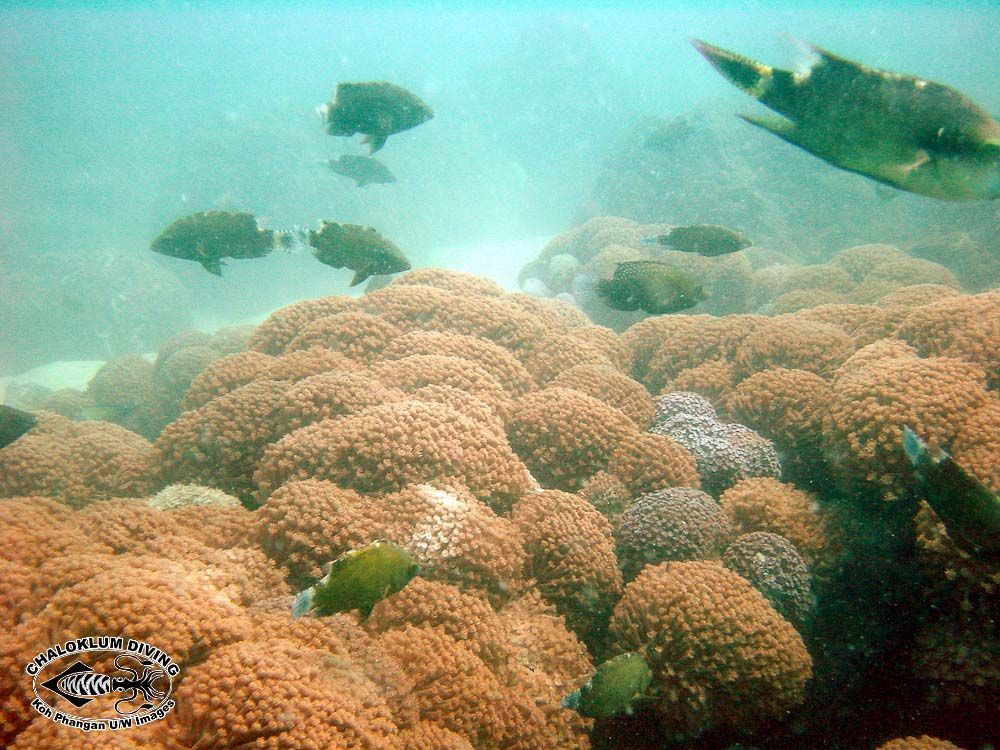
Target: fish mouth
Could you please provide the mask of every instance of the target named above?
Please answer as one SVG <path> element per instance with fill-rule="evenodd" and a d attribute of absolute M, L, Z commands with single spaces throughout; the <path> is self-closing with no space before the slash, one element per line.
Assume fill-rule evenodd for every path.
<path fill-rule="evenodd" d="M 325 103 L 315 107 L 314 111 L 324 124 L 327 122 L 330 109 L 329 103 Z"/>

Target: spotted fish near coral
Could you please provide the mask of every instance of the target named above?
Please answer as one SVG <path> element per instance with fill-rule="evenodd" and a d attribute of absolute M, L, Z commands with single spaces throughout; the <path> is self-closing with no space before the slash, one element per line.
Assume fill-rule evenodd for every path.
<path fill-rule="evenodd" d="M 371 276 L 392 274 L 408 270 L 412 267 L 400 248 L 377 232 L 374 228 L 357 225 L 323 221 L 319 230 L 311 230 L 308 234 L 308 242 L 313 248 L 313 254 L 321 262 L 335 268 L 347 268 L 356 272 L 350 283 L 352 287 L 362 283 Z"/>
<path fill-rule="evenodd" d="M 636 701 L 640 699 L 652 683 L 653 674 L 647 661 L 640 654 L 628 652 L 620 655 L 602 663 L 584 685 L 566 696 L 561 703 L 563 707 L 575 710 L 583 716 L 591 718 L 604 718 L 624 713 L 631 714 Z"/>
<path fill-rule="evenodd" d="M 392 542 L 377 540 L 365 546 L 348 552 L 330 564 L 328 572 L 316 585 L 300 593 L 293 604 L 293 617 L 309 614 L 321 616 L 358 609 L 365 618 L 377 602 L 389 595 L 403 589 L 419 572 L 419 565 L 407 551 Z"/>
<path fill-rule="evenodd" d="M 371 155 L 381 149 L 389 136 L 415 127 L 433 118 L 434 111 L 417 96 L 403 87 L 387 82 L 338 83 L 333 101 L 316 108 L 331 135 L 350 136 L 361 132 L 364 136 L 363 143 L 370 144 Z"/>
<path fill-rule="evenodd" d="M 736 252 L 753 245 L 741 232 L 717 225 L 705 224 L 672 227 L 665 233 L 653 237 L 643 238 L 642 245 L 659 245 L 675 251 L 694 253 L 710 257 L 714 257 Z"/>
<path fill-rule="evenodd" d="M 694 39 L 693 45 L 725 78 L 783 117 L 740 115 L 745 121 L 766 130 L 837 167 L 863 175 L 896 188 L 943 200 L 1000 199 L 1000 122 L 966 96 L 953 88 L 917 77 L 868 67 L 813 46 L 818 59 L 807 72 L 801 74 L 764 65 L 738 54 Z"/>

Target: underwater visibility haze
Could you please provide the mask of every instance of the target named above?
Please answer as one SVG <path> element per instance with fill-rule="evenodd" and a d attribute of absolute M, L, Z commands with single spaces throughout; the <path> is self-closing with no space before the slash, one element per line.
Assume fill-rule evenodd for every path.
<path fill-rule="evenodd" d="M 0 6 L 0 748 L 467 750 L 992 750 L 1000 740 L 1000 134 L 1000 8 L 993 2 L 480 3 L 415 1 L 402 3 L 8 3 Z"/>

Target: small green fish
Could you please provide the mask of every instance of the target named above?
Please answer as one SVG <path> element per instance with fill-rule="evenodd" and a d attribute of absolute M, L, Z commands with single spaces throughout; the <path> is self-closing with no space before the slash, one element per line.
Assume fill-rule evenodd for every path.
<path fill-rule="evenodd" d="M 328 160 L 327 165 L 334 173 L 353 179 L 358 187 L 363 187 L 370 184 L 384 184 L 393 183 L 397 180 L 388 167 L 373 157 L 369 157 L 345 154 L 340 156 L 337 160 Z"/>
<path fill-rule="evenodd" d="M 972 555 L 994 562 L 1000 560 L 1000 499 L 941 449 L 933 451 L 908 427 L 903 428 L 903 448 L 916 471 L 922 496 L 942 521 L 951 539 L 962 549 Z"/>
<path fill-rule="evenodd" d="M 806 73 L 796 73 L 764 65 L 738 54 L 695 40 L 693 45 L 725 78 L 783 117 L 741 116 L 744 120 L 771 133 L 837 167 L 863 175 L 896 188 L 942 200 L 975 200 L 1000 198 L 1000 122 L 973 101 L 953 88 L 917 77 L 871 68 L 813 46 L 818 59 Z"/>
<path fill-rule="evenodd" d="M 625 713 L 630 714 L 633 710 L 634 703 L 644 695 L 652 682 L 653 674 L 646 660 L 639 654 L 630 652 L 620 655 L 602 663 L 585 684 L 565 697 L 560 704 L 565 708 L 576 710 L 580 715 L 591 718 L 604 718 Z"/>
<path fill-rule="evenodd" d="M 705 224 L 674 227 L 664 234 L 641 240 L 644 245 L 659 245 L 675 251 L 694 253 L 710 257 L 714 257 L 736 252 L 753 245 L 741 232 L 717 225 Z"/>
<path fill-rule="evenodd" d="M 243 259 L 264 257 L 277 247 L 287 245 L 288 239 L 281 234 L 259 227 L 254 216 L 248 213 L 221 211 L 206 211 L 196 213 L 174 221 L 153 240 L 151 247 L 152 251 L 171 257 L 199 262 L 207 271 L 217 276 L 222 276 L 222 261 L 226 258 Z"/>
<path fill-rule="evenodd" d="M 362 142 L 370 144 L 370 153 L 373 154 L 383 146 L 389 136 L 415 127 L 433 118 L 434 111 L 417 96 L 403 87 L 387 82 L 339 83 L 332 101 L 316 109 L 326 124 L 328 134 L 339 136 L 351 136 L 358 132 L 366 135 Z"/>
<path fill-rule="evenodd" d="M 372 228 L 358 225 L 323 221 L 319 230 L 309 230 L 308 243 L 312 246 L 314 256 L 321 262 L 335 268 L 347 268 L 356 272 L 350 283 L 352 287 L 361 283 L 371 276 L 392 274 L 408 270 L 412 267 L 399 248 Z"/>
<path fill-rule="evenodd" d="M 12 443 L 34 427 L 38 419 L 31 413 L 0 403 L 0 450 Z"/>
<path fill-rule="evenodd" d="M 297 617 L 307 614 L 322 616 L 359 609 L 363 617 L 367 617 L 376 603 L 386 597 L 403 589 L 419 572 L 419 566 L 411 555 L 404 549 L 389 541 L 377 540 L 363 547 L 350 551 L 331 563 L 325 576 L 314 586 L 298 594 L 293 605 L 292 616 Z"/>
<path fill-rule="evenodd" d="M 642 310 L 650 314 L 662 314 L 679 312 L 693 307 L 707 297 L 699 282 L 689 275 L 666 264 L 654 261 L 628 261 L 618 264 L 611 280 L 597 279 L 595 286 L 596 294 L 612 309 L 623 311 Z"/>

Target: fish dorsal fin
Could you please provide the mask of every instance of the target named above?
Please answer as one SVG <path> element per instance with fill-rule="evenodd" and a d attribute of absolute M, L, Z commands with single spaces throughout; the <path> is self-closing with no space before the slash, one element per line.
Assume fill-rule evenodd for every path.
<path fill-rule="evenodd" d="M 819 59 L 813 66 L 823 64 L 840 67 L 858 72 L 868 72 L 870 69 L 860 63 L 851 60 L 839 55 L 819 46 L 810 44 L 809 47 L 813 53 L 817 55 Z"/>

